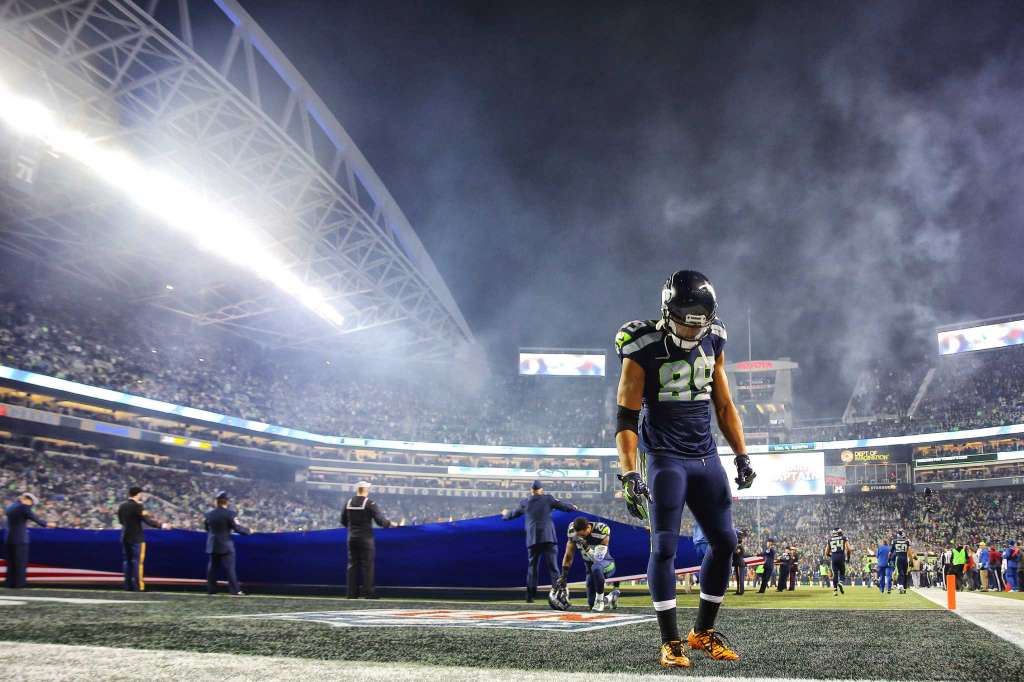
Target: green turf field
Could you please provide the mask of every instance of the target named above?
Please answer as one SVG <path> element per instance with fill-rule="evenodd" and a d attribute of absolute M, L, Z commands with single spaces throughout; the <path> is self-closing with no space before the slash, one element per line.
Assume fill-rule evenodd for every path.
<path fill-rule="evenodd" d="M 726 594 L 725 607 L 807 609 L 877 609 L 881 610 L 900 609 L 936 609 L 941 608 L 912 591 L 902 595 L 896 593 L 882 594 L 876 588 L 858 587 L 847 587 L 844 594 L 835 597 L 830 589 L 811 587 L 802 587 L 792 591 L 777 592 L 774 588 L 762 594 L 748 588 L 743 595 Z M 645 588 L 631 588 L 626 590 L 620 603 L 624 606 L 650 607 L 650 597 Z M 677 598 L 681 607 L 697 607 L 699 595 L 696 590 L 690 594 L 680 593 Z"/>
<path fill-rule="evenodd" d="M 493 669 L 605 671 L 638 674 L 663 674 L 653 659 L 659 642 L 656 623 L 649 621 L 590 632 L 563 632 L 440 627 L 337 628 L 319 623 L 222 617 L 226 616 L 376 609 L 546 610 L 545 606 L 504 602 L 353 601 L 342 599 L 250 596 L 241 598 L 187 594 L 34 589 L 25 591 L 0 590 L 5 622 L 0 640 L 149 649 L 250 654 L 302 659 L 413 663 Z M 681 675 L 889 679 L 895 670 L 913 671 L 914 679 L 974 679 L 981 666 L 1000 671 L 1001 679 L 1024 679 L 1024 657 L 1019 649 L 982 629 L 932 605 L 917 595 L 881 595 L 874 590 L 851 588 L 845 597 L 832 598 L 831 591 L 812 589 L 780 594 L 728 596 L 718 623 L 733 642 L 744 658 L 736 663 L 714 662 L 695 652 L 692 668 Z M 21 596 L 31 597 L 128 600 L 122 603 L 15 601 Z M 640 596 L 629 596 L 638 606 L 620 609 L 619 614 L 650 615 Z M 695 609 L 680 608 L 683 632 L 692 621 Z M 696 595 L 680 596 L 683 608 L 695 602 Z M 786 606 L 785 610 L 746 607 Z"/>

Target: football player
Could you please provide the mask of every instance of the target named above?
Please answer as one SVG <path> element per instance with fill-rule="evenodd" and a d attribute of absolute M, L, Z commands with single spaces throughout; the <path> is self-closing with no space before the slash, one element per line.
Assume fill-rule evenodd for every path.
<path fill-rule="evenodd" d="M 895 556 L 895 566 L 897 570 L 897 583 L 899 594 L 905 594 L 908 588 L 909 574 L 909 557 L 910 541 L 906 538 L 904 529 L 897 529 L 896 538 L 893 542 L 891 549 Z"/>
<path fill-rule="evenodd" d="M 662 289 L 661 320 L 637 320 L 622 326 L 614 340 L 622 365 L 617 397 L 616 439 L 624 498 L 630 515 L 649 522 L 651 537 L 648 582 L 662 637 L 659 662 L 669 668 L 689 666 L 677 622 L 674 564 L 684 503 L 690 509 L 710 543 L 700 571 L 700 600 L 695 624 L 685 643 L 717 660 L 736 660 L 740 657 L 713 627 L 726 590 L 731 558 L 737 543 L 731 515 L 732 493 L 711 432 L 711 407 L 713 403 L 717 422 L 735 454 L 738 488 L 749 488 L 755 476 L 748 458 L 740 418 L 731 398 L 724 367 L 726 331 L 718 316 L 717 294 L 708 278 L 696 271 L 674 272 Z"/>
<path fill-rule="evenodd" d="M 568 541 L 564 555 L 558 588 L 564 587 L 576 553 L 578 552 L 583 560 L 586 568 L 586 588 L 588 604 L 593 611 L 599 612 L 617 607 L 620 591 L 614 588 L 608 595 L 604 594 L 605 580 L 614 575 L 615 569 L 614 559 L 609 552 L 610 528 L 606 523 L 594 522 L 580 516 L 568 527 Z"/>
<path fill-rule="evenodd" d="M 837 527 L 831 531 L 825 547 L 825 558 L 829 559 L 832 577 L 832 583 L 834 596 L 844 593 L 843 582 L 845 580 L 846 564 L 850 559 L 850 550 L 848 541 L 842 529 Z"/>

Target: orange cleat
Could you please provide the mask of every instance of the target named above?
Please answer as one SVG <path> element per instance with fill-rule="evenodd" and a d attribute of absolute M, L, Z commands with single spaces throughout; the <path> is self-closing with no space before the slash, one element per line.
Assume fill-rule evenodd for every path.
<path fill-rule="evenodd" d="M 709 629 L 698 633 L 693 630 L 690 631 L 687 638 L 688 643 L 691 649 L 705 651 L 713 660 L 739 660 L 739 655 L 734 651 L 730 647 L 727 640 L 724 636 L 713 629 Z"/>
<path fill-rule="evenodd" d="M 659 662 L 663 667 L 670 668 L 681 668 L 690 667 L 690 661 L 683 652 L 683 642 L 676 640 L 662 644 L 660 651 Z"/>

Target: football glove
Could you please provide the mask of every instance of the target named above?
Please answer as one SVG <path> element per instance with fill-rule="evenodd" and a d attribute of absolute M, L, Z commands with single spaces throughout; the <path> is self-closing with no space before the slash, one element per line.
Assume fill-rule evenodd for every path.
<path fill-rule="evenodd" d="M 567 572 L 562 572 L 556 579 L 555 586 L 555 590 L 565 590 L 567 585 Z"/>
<path fill-rule="evenodd" d="M 737 472 L 737 478 L 735 479 L 738 489 L 745 489 L 751 486 L 756 475 L 751 466 L 749 456 L 745 455 L 737 455 L 734 460 L 735 465 Z"/>
<path fill-rule="evenodd" d="M 634 517 L 640 520 L 648 520 L 648 505 L 651 501 L 650 492 L 640 473 L 634 471 L 626 474 L 617 476 L 623 486 L 623 496 L 626 503 L 627 511 Z"/>

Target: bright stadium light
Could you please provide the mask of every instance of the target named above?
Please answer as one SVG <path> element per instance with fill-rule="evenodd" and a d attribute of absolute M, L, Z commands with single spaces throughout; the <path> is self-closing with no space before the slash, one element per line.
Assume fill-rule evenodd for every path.
<path fill-rule="evenodd" d="M 120 191 L 133 203 L 158 217 L 170 227 L 189 236 L 200 248 L 251 272 L 282 290 L 320 317 L 336 326 L 343 325 L 344 316 L 327 301 L 323 292 L 307 284 L 284 264 L 254 226 L 176 178 L 146 166 L 124 151 L 102 144 L 83 133 L 62 124 L 56 114 L 37 101 L 17 95 L 0 79 L 0 119 L 17 134 L 39 140 L 53 153 L 71 158 L 86 167 L 101 180 Z"/>

